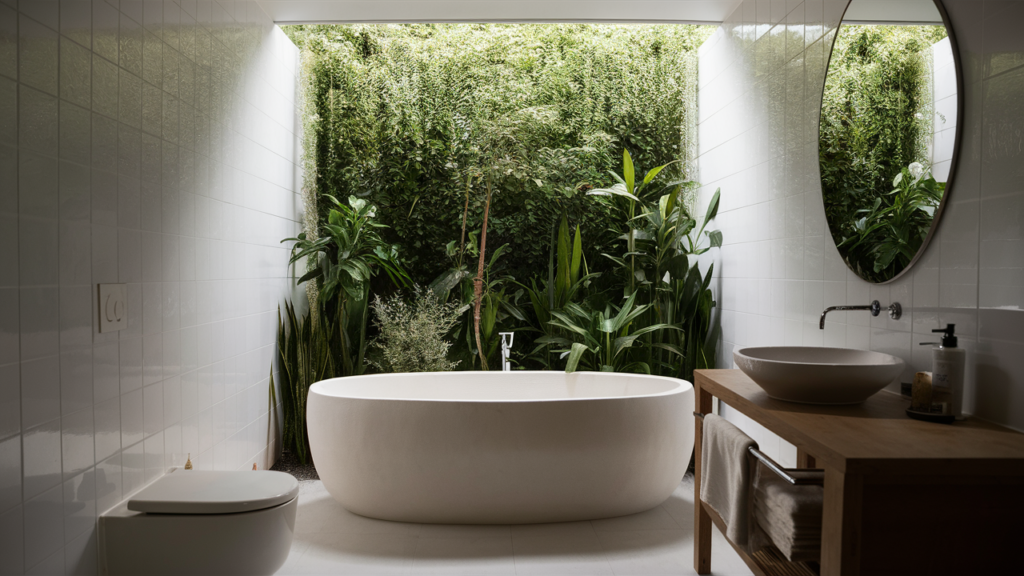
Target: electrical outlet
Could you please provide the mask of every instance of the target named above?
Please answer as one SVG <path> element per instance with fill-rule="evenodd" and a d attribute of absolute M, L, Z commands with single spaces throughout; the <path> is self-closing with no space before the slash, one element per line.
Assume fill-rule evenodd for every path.
<path fill-rule="evenodd" d="M 99 284 L 99 332 L 103 333 L 119 331 L 127 327 L 128 323 L 127 306 L 127 292 L 125 284 Z"/>

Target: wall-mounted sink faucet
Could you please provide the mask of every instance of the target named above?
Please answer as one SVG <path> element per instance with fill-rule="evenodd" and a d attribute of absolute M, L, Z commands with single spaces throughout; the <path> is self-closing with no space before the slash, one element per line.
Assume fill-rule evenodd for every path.
<path fill-rule="evenodd" d="M 501 346 L 502 368 L 503 371 L 511 371 L 511 365 L 509 361 L 510 353 L 514 337 L 514 332 L 503 332 L 498 334 L 501 338 Z M 508 337 L 506 341 L 506 336 Z"/>
<path fill-rule="evenodd" d="M 878 316 L 882 310 L 879 301 L 875 300 L 870 305 L 858 306 L 850 306 L 844 305 L 827 307 L 822 313 L 820 319 L 819 328 L 823 330 L 825 327 L 825 320 L 828 312 L 835 311 L 869 310 L 872 316 Z M 902 306 L 897 302 L 888 305 L 888 314 L 891 319 L 898 320 L 902 314 Z"/>

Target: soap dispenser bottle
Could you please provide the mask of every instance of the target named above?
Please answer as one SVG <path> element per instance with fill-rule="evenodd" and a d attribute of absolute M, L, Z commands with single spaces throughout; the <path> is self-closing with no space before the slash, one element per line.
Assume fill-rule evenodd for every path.
<path fill-rule="evenodd" d="M 943 411 L 959 420 L 963 419 L 962 408 L 966 353 L 964 349 L 957 347 L 957 338 L 954 331 L 955 324 L 948 324 L 946 328 L 932 331 L 943 334 L 940 345 L 933 349 L 933 363 L 932 376 L 933 390 L 948 389 L 950 400 L 948 407 Z"/>

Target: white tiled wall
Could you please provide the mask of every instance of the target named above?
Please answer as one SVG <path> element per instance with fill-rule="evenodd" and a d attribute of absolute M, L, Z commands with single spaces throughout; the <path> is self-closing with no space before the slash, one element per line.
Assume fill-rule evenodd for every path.
<path fill-rule="evenodd" d="M 915 370 L 930 370 L 930 348 L 917 345 L 935 339 L 930 330 L 954 322 L 968 356 L 965 411 L 1024 430 L 1024 145 L 1024 37 L 1018 29 L 1024 20 L 1024 1 L 944 0 L 960 47 L 965 73 L 965 106 L 959 163 L 949 202 L 935 238 L 913 270 L 891 285 L 871 285 L 852 274 L 840 259 L 824 220 L 817 160 L 817 127 L 821 95 L 831 43 L 847 2 L 843 0 L 745 0 L 700 50 L 699 109 L 699 165 L 704 203 L 719 185 L 723 195 L 718 224 L 724 233 L 718 281 L 724 331 L 720 367 L 733 367 L 732 350 L 749 345 L 825 345 L 871 349 L 898 355 L 909 363 L 902 381 L 910 381 Z M 858 312 L 829 314 L 825 331 L 818 330 L 818 315 L 827 304 L 868 304 L 872 300 L 902 303 L 905 315 L 899 322 Z M 747 426 L 782 461 L 792 465 L 796 450 L 754 426 Z"/>
<path fill-rule="evenodd" d="M 0 573 L 90 573 L 96 570 L 95 516 L 191 454 L 198 468 L 266 467 L 268 457 L 268 377 L 275 340 L 277 302 L 289 289 L 281 238 L 294 235 L 299 217 L 295 95 L 298 51 L 253 1 L 0 1 Z M 97 283 L 127 283 L 129 326 L 123 332 L 98 334 Z"/>
<path fill-rule="evenodd" d="M 940 182 L 946 182 L 950 171 L 955 141 L 957 121 L 957 88 L 955 62 L 953 58 L 950 38 L 946 37 L 922 53 L 928 58 L 931 74 L 931 83 L 930 90 L 932 102 L 932 136 L 928 148 L 928 157 L 933 177 Z"/>

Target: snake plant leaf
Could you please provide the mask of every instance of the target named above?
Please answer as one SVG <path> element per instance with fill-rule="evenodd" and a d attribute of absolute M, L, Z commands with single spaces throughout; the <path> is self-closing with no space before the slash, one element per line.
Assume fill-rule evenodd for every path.
<path fill-rule="evenodd" d="M 677 346 L 667 343 L 661 342 L 651 343 L 652 347 L 665 350 L 680 357 L 681 358 L 685 356 L 684 352 Z"/>
<path fill-rule="evenodd" d="M 576 286 L 579 280 L 580 267 L 583 259 L 582 238 L 579 225 L 577 225 L 573 245 L 572 254 L 569 272 L 569 285 L 571 290 Z"/>

